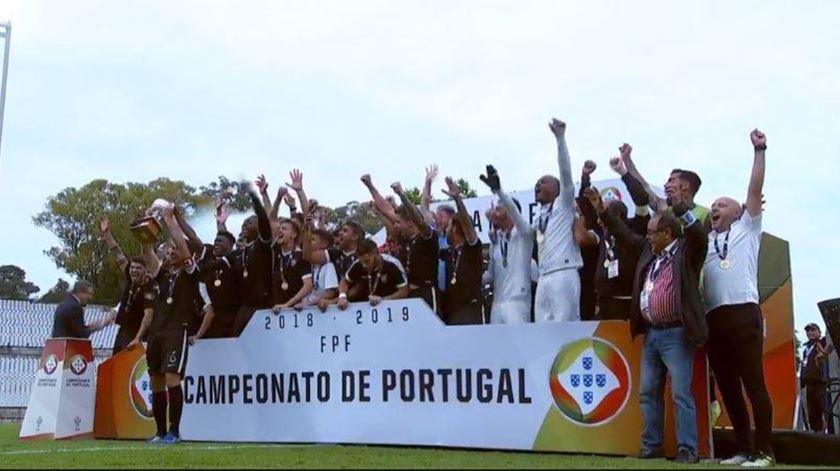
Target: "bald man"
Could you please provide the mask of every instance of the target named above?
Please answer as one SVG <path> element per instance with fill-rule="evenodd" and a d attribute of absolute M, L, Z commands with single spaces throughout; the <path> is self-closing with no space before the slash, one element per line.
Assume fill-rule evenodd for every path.
<path fill-rule="evenodd" d="M 762 228 L 762 194 L 765 170 L 766 135 L 755 129 L 750 135 L 754 150 L 754 162 L 745 206 L 730 197 L 718 198 L 712 206 L 709 245 L 703 271 L 704 281 L 705 307 L 709 329 L 708 356 L 725 405 L 733 424 L 738 448 L 735 456 L 721 464 L 760 467 L 771 466 L 774 462 L 771 447 L 772 405 L 766 386 L 763 371 L 763 321 L 757 284 L 758 260 Z M 752 408 L 756 432 L 753 448 L 749 413 L 741 390 L 746 392 Z"/>
<path fill-rule="evenodd" d="M 539 278 L 535 301 L 535 322 L 568 321 L 580 321 L 580 279 L 578 271 L 583 265 L 580 250 L 573 231 L 576 217 L 575 202 L 575 192 L 569 154 L 565 139 L 566 124 L 554 118 L 549 125 L 557 141 L 560 179 L 550 175 L 542 176 L 535 186 L 535 198 L 540 206 L 540 214 L 535 226 L 539 265 Z"/>

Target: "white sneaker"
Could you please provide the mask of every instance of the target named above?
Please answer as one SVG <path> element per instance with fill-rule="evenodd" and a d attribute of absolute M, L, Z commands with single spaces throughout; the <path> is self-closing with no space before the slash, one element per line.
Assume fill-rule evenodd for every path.
<path fill-rule="evenodd" d="M 759 453 L 761 454 L 754 455 L 751 460 L 746 462 L 741 465 L 741 467 L 750 468 L 766 468 L 771 467 L 775 465 L 775 459 L 771 456 L 763 453 Z"/>
<path fill-rule="evenodd" d="M 743 453 L 739 453 L 734 456 L 728 459 L 720 461 L 720 465 L 729 466 L 740 466 L 745 463 L 750 461 L 750 456 Z"/>

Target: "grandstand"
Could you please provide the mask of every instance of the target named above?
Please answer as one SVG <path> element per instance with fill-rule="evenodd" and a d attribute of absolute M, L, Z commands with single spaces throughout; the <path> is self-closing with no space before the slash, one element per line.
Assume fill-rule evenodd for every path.
<path fill-rule="evenodd" d="M 51 332 L 56 304 L 37 304 L 27 301 L 0 300 L 0 421 L 20 420 L 23 416 L 34 380 L 42 349 Z M 118 326 L 108 326 L 91 337 L 97 364 L 110 357 Z M 85 321 L 89 323 L 104 318 L 110 308 L 99 306 L 88 306 L 85 311 Z"/>

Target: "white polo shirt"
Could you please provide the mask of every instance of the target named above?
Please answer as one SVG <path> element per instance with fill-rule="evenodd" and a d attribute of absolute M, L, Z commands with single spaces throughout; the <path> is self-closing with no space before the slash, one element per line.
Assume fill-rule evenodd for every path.
<path fill-rule="evenodd" d="M 720 233 L 713 231 L 709 234 L 709 246 L 704 266 L 703 279 L 705 306 L 706 314 L 721 306 L 751 303 L 760 304 L 760 299 L 757 285 L 758 267 L 758 260 L 761 238 L 761 215 L 754 218 L 745 209 L 740 219 L 732 224 L 729 231 Z M 727 244 L 728 250 L 723 265 L 721 258 Z M 714 245 L 717 239 L 717 251 Z"/>
<path fill-rule="evenodd" d="M 333 263 L 329 263 L 322 265 L 312 265 L 313 279 L 313 291 L 305 297 L 303 303 L 307 307 L 317 303 L 329 289 L 338 289 L 338 281 L 336 271 Z"/>

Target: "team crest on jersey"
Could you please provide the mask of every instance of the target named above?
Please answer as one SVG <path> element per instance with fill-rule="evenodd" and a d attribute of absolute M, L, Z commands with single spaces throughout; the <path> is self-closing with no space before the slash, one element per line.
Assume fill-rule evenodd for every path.
<path fill-rule="evenodd" d="M 381 274 L 380 277 L 380 282 L 385 283 L 387 283 L 388 277 L 388 275 L 386 274 Z"/>
<path fill-rule="evenodd" d="M 144 296 L 145 299 L 151 301 L 155 299 L 155 293 L 152 291 L 148 291 Z"/>
<path fill-rule="evenodd" d="M 584 338 L 566 345 L 559 352 L 551 369 L 550 386 L 556 406 L 564 416 L 573 422 L 583 425 L 596 425 L 608 422 L 623 410 L 629 398 L 631 377 L 628 363 L 619 350 L 611 344 L 599 338 Z"/>

